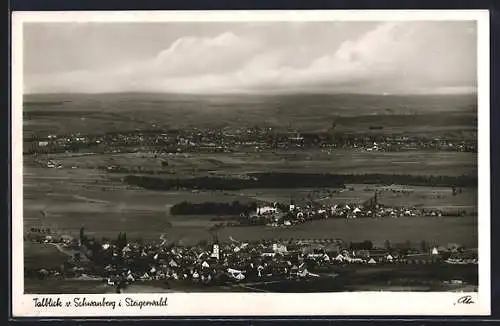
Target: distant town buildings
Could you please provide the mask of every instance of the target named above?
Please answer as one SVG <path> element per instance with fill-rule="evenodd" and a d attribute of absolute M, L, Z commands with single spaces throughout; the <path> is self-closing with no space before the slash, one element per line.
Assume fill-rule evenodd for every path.
<path fill-rule="evenodd" d="M 234 130 L 220 129 L 193 129 L 167 131 L 163 130 L 129 131 L 108 133 L 97 135 L 83 135 L 79 134 L 59 135 L 50 134 L 45 137 L 35 137 L 25 139 L 24 154 L 94 151 L 92 152 L 124 152 L 138 150 L 145 150 L 176 153 L 183 152 L 231 152 L 245 148 L 259 151 L 276 149 L 315 148 L 326 150 L 343 149 L 350 149 L 364 151 L 391 151 L 431 150 L 469 152 L 477 152 L 477 142 L 473 139 L 433 137 L 410 135 L 359 134 L 327 133 L 298 133 L 279 132 L 265 128 L 238 128 Z"/>

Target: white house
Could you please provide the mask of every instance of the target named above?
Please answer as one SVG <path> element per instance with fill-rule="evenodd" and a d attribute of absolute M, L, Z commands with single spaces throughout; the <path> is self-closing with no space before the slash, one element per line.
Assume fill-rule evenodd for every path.
<path fill-rule="evenodd" d="M 268 206 L 265 206 L 261 207 L 257 207 L 257 215 L 261 215 L 268 214 L 276 213 L 277 212 L 277 208 L 276 207 Z"/>
<path fill-rule="evenodd" d="M 212 252 L 211 257 L 216 258 L 218 260 L 220 257 L 219 246 L 216 242 L 214 245 L 213 243 L 213 248 Z"/>
<path fill-rule="evenodd" d="M 350 263 L 362 263 L 363 261 L 363 259 L 361 258 L 347 258 L 347 261 Z"/>
<path fill-rule="evenodd" d="M 334 259 L 335 260 L 341 262 L 345 260 L 345 258 L 342 254 L 338 254 Z"/>
<path fill-rule="evenodd" d="M 273 244 L 273 251 L 276 253 L 286 253 L 287 251 L 287 247 L 285 245 L 281 244 L 275 244 L 277 243 Z"/>
<path fill-rule="evenodd" d="M 277 254 L 274 252 L 264 252 L 260 255 L 263 257 L 273 257 Z"/>
<path fill-rule="evenodd" d="M 244 273 L 243 271 L 230 268 L 228 268 L 227 271 L 230 275 L 233 278 L 237 280 L 243 280 L 245 277 L 243 273 Z"/>

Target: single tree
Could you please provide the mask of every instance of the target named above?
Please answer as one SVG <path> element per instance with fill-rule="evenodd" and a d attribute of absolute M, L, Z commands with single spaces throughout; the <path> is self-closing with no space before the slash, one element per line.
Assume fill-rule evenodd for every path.
<path fill-rule="evenodd" d="M 429 249 L 428 243 L 424 240 L 422 240 L 421 243 L 420 248 L 422 252 L 427 252 Z"/>
<path fill-rule="evenodd" d="M 392 247 L 391 242 L 388 240 L 386 240 L 384 246 L 386 249 L 391 249 Z"/>

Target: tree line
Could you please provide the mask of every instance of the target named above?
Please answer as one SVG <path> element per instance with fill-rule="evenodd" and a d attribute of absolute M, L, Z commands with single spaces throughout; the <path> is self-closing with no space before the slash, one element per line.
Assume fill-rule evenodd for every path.
<path fill-rule="evenodd" d="M 271 172 L 267 173 L 259 173 L 251 174 L 249 179 L 213 177 L 177 178 L 165 178 L 148 176 L 128 175 L 124 177 L 124 182 L 131 185 L 153 190 L 205 189 L 206 190 L 234 190 L 260 188 L 275 188 L 330 187 L 343 188 L 347 183 L 370 184 L 402 184 L 416 186 L 464 187 L 477 187 L 477 177 L 465 175 L 457 176 L 438 176 L 383 174 L 325 174 L 289 173 L 282 173 Z"/>
<path fill-rule="evenodd" d="M 240 203 L 239 201 L 235 201 L 231 203 L 203 202 L 204 203 L 193 203 L 185 201 L 173 205 L 170 209 L 170 213 L 173 215 L 234 215 L 245 214 L 250 212 L 256 210 L 257 206 L 256 202 L 250 203 Z"/>

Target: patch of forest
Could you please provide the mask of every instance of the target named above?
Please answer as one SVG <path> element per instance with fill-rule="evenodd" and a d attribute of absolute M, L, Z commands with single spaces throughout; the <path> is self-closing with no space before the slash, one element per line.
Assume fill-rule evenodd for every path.
<path fill-rule="evenodd" d="M 239 201 L 235 201 L 231 203 L 222 203 L 212 202 L 194 203 L 185 201 L 174 205 L 170 208 L 170 213 L 173 215 L 236 215 L 245 214 L 256 210 L 257 206 L 257 203 L 240 203 Z"/>
<path fill-rule="evenodd" d="M 128 175 L 124 178 L 124 182 L 131 185 L 153 190 L 195 189 L 214 190 L 234 190 L 264 188 L 275 188 L 279 189 L 294 188 L 345 187 L 345 184 L 378 184 L 383 185 L 400 184 L 416 186 L 449 187 L 477 187 L 477 177 L 468 175 L 454 176 L 437 176 L 385 174 L 327 174 L 293 173 L 267 172 L 269 173 L 255 173 L 249 174 L 250 178 L 243 179 L 239 178 L 227 178 L 210 176 L 190 178 L 167 178 L 148 176 Z"/>

